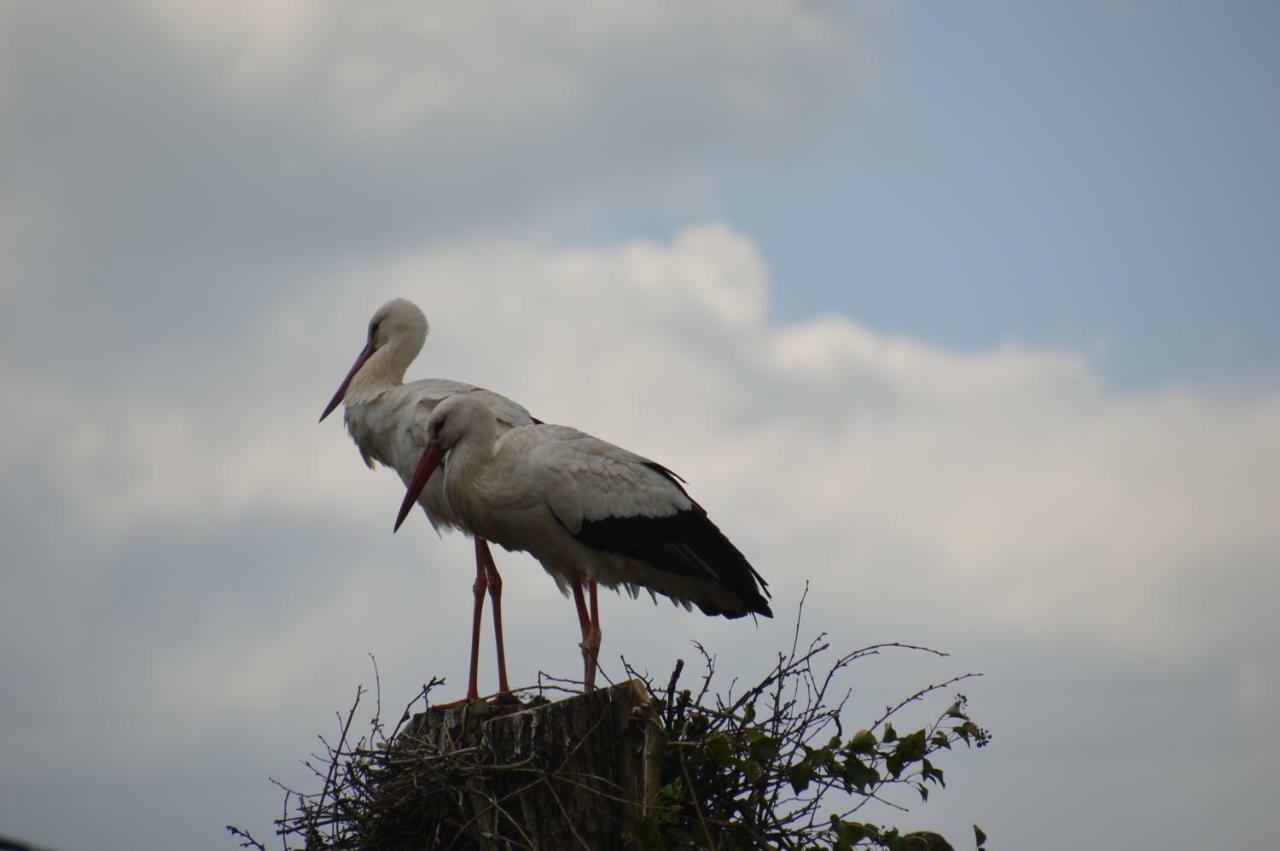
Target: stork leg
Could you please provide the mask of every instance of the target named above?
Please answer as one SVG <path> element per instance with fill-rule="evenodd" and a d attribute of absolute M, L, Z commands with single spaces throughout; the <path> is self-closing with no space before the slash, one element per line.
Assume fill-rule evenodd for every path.
<path fill-rule="evenodd" d="M 493 617 L 496 645 L 499 691 L 500 696 L 510 692 L 506 669 L 501 610 L 502 579 L 497 569 L 486 541 L 478 536 L 475 540 L 478 569 L 483 565 L 487 581 L 488 591 L 492 604 Z"/>
<path fill-rule="evenodd" d="M 485 592 L 488 584 L 487 571 L 482 555 L 482 550 L 487 555 L 487 547 L 481 539 L 476 538 L 476 557 L 477 573 L 473 589 L 474 601 L 471 646 L 468 687 L 465 701 L 469 703 L 478 699 L 477 681 L 479 656 L 479 643 Z"/>
<path fill-rule="evenodd" d="M 591 624 L 585 643 L 589 656 L 589 666 L 587 678 L 587 690 L 593 689 L 595 685 L 595 676 L 598 664 L 598 655 L 602 637 L 598 607 L 598 593 L 597 581 L 591 579 L 588 583 L 589 593 Z"/>
<path fill-rule="evenodd" d="M 594 580 L 587 580 L 590 598 L 590 611 L 583 593 L 581 580 L 575 580 L 571 583 L 582 636 L 580 646 L 584 660 L 584 691 L 593 691 L 601 633 L 599 627 L 597 584 Z"/>

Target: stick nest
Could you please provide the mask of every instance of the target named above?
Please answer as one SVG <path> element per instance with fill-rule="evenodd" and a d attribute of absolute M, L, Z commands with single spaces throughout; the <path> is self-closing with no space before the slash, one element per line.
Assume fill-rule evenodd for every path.
<path fill-rule="evenodd" d="M 635 808 L 621 835 L 627 845 L 641 849 L 888 849 L 892 851 L 932 851 L 953 847 L 935 833 L 905 833 L 883 821 L 908 810 L 902 798 L 928 800 L 930 792 L 945 786 L 944 773 L 934 762 L 958 743 L 982 748 L 991 736 L 970 719 L 966 697 L 951 688 L 977 674 L 961 674 L 922 688 L 889 707 L 866 727 L 849 731 L 843 719 L 852 689 L 840 686 L 854 662 L 892 651 L 947 655 L 927 648 L 894 642 L 867 646 L 828 661 L 831 649 L 823 634 L 802 646 L 798 615 L 794 641 L 759 682 L 740 692 L 734 680 L 722 695 L 714 690 L 716 658 L 697 644 L 704 671 L 695 686 L 682 687 L 683 660 L 660 682 L 624 664 L 628 674 L 640 683 L 663 734 L 657 785 Z M 305 762 L 319 781 L 319 792 L 284 787 L 284 811 L 275 822 L 282 849 L 397 851 L 404 849 L 538 848 L 536 838 L 522 832 L 518 798 L 535 785 L 556 781 L 590 786 L 603 796 L 618 796 L 617 785 L 569 774 L 563 765 L 541 764 L 534 753 L 514 761 L 502 758 L 468 727 L 495 716 L 536 706 L 567 690 L 567 681 L 546 677 L 510 705 L 474 703 L 446 724 L 428 724 L 411 710 L 444 682 L 436 678 L 425 685 L 391 728 L 384 727 L 375 661 L 375 708 L 368 733 L 353 736 L 354 718 L 368 691 L 361 686 L 349 711 L 339 717 L 339 736 Z M 266 848 L 244 830 L 228 827 L 245 848 Z M 974 826 L 974 845 L 982 851 L 986 834 Z M 946 692 L 952 692 L 944 708 L 926 709 Z M 921 726 L 902 722 L 925 711 Z"/>

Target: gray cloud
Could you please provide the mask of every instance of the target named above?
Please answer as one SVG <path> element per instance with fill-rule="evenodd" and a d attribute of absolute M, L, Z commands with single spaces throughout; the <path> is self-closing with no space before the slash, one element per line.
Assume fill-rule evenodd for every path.
<path fill-rule="evenodd" d="M 532 7 L 466 6 L 425 12 L 414 4 L 389 7 L 340 4 L 138 4 L 18 4 L 6 7 L 3 120 L 4 242 L 25 246 L 18 281 L 6 286 L 10 318 L 59 312 L 69 332 L 63 360 L 98 358 L 107 346 L 136 374 L 156 347 L 204 349 L 233 339 L 242 317 L 298 282 L 335 263 L 482 227 L 523 227 L 549 213 L 601 209 L 623 196 L 635 207 L 667 201 L 706 181 L 707 167 L 808 146 L 827 116 L 839 117 L 865 74 L 869 53 L 840 22 L 805 4 L 768 3 L 735 10 L 711 3 L 677 13 L 625 4 L 532 11 Z"/>
<path fill-rule="evenodd" d="M 329 4 L 14 3 L 0 8 L 0 251 L 0 392 L 20 405 L 0 438 L 6 565 L 0 579 L 6 713 L 0 731 L 5 825 L 55 847 L 164 847 L 180 832 L 190 847 L 225 847 L 222 822 L 275 811 L 265 774 L 287 777 L 329 708 L 345 702 L 374 650 L 409 692 L 424 651 L 452 678 L 456 630 L 425 604 L 455 580 L 466 547 L 384 539 L 372 551 L 350 535 L 395 488 L 375 477 L 358 477 L 330 431 L 313 428 L 315 393 L 329 394 L 350 318 L 297 311 L 292 303 L 350 297 L 371 265 L 421 243 L 480 232 L 553 230 L 618 205 L 697 206 L 707 190 L 709 165 L 777 156 L 810 143 L 826 114 L 839 117 L 863 78 L 865 52 L 849 28 L 804 5 L 760 4 L 733 14 L 711 5 L 670 16 L 619 3 L 512 22 L 522 11 L 477 6 L 416 28 L 401 26 L 408 10 Z M 312 497 L 327 488 L 346 491 L 352 512 L 331 537 L 316 525 Z M 305 475 L 258 475 L 300 438 L 312 445 Z M 530 594 L 558 609 L 553 593 L 532 581 Z M 397 624 L 390 636 L 365 631 L 382 622 Z"/>

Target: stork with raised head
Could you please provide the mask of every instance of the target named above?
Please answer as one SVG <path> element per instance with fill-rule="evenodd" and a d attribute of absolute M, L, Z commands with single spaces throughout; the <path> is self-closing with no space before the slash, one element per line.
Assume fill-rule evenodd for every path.
<path fill-rule="evenodd" d="M 321 422 L 342 402 L 346 427 L 370 469 L 379 463 L 394 469 L 407 485 L 428 442 L 426 423 L 431 413 L 445 398 L 464 396 L 488 411 L 496 431 L 537 423 L 524 407 L 503 396 L 470 384 L 444 379 L 426 379 L 404 384 L 405 371 L 422 349 L 430 327 L 422 311 L 410 301 L 396 297 L 378 309 L 369 322 L 366 345 L 320 417 Z M 475 535 L 466 520 L 452 510 L 444 494 L 441 475 L 420 482 L 414 496 L 435 529 L 457 529 L 474 536 L 476 569 L 467 701 L 478 699 L 477 680 L 480 630 L 486 590 L 492 602 L 500 694 L 509 692 L 501 620 L 501 578 L 483 536 Z"/>
<path fill-rule="evenodd" d="M 708 614 L 736 618 L 750 614 L 773 615 L 766 599 L 767 583 L 686 491 L 678 477 L 662 465 L 569 427 L 544 424 L 505 429 L 491 407 L 470 395 L 455 395 L 438 403 L 426 421 L 427 445 L 411 478 L 396 524 L 397 529 L 434 474 L 446 452 L 450 457 L 443 473 L 443 491 L 452 509 L 474 534 L 510 550 L 530 552 L 564 591 L 573 595 L 581 630 L 585 686 L 593 688 L 601 639 L 596 584 L 628 590 L 634 597 L 641 587 Z"/>

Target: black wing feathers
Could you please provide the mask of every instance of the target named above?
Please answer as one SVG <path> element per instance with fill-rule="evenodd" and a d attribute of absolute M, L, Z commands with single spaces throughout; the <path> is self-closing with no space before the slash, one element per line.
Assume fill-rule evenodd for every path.
<path fill-rule="evenodd" d="M 576 538 L 587 547 L 615 553 L 645 562 L 659 570 L 696 580 L 711 582 L 726 588 L 742 601 L 741 610 L 726 610 L 712 604 L 693 601 L 706 614 L 737 618 L 749 614 L 773 615 L 761 590 L 767 594 L 767 584 L 741 553 L 709 519 L 702 507 L 694 503 L 693 508 L 665 517 L 610 517 L 594 520 L 584 520 Z M 659 465 L 650 465 L 680 486 L 672 473 Z"/>
<path fill-rule="evenodd" d="M 685 479 L 681 476 L 665 466 L 657 462 L 646 460 L 643 465 L 662 475 L 678 487 L 684 493 L 684 488 L 679 486 L 685 483 Z"/>

